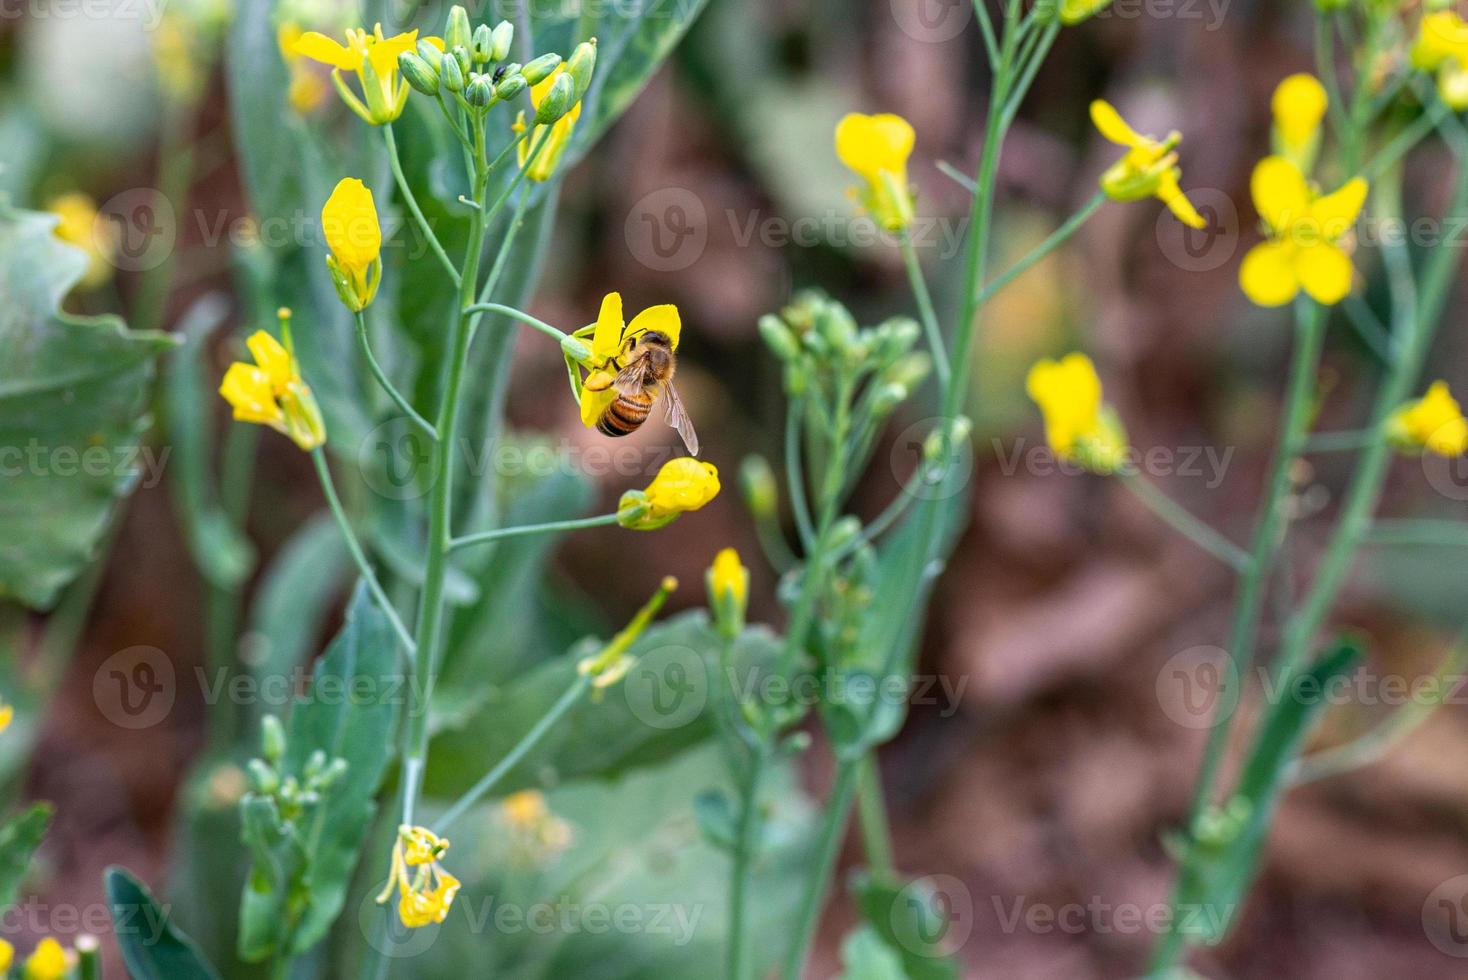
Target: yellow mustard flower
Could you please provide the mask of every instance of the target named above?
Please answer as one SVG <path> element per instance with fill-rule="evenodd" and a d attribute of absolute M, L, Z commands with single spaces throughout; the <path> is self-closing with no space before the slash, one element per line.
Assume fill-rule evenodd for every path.
<path fill-rule="evenodd" d="M 1328 107 L 1328 96 L 1324 87 L 1316 77 L 1307 73 L 1297 73 L 1282 80 L 1274 91 L 1271 104 L 1273 120 L 1273 130 L 1277 153 L 1295 162 L 1302 172 L 1308 172 L 1312 167 L 1319 144 L 1321 122 Z"/>
<path fill-rule="evenodd" d="M 649 332 L 660 332 L 668 338 L 671 349 L 676 352 L 681 338 L 681 318 L 675 305 L 663 304 L 644 309 L 627 324 L 623 317 L 623 301 L 619 293 L 613 291 L 603 298 L 596 323 L 575 332 L 573 336 L 578 339 L 590 339 L 589 357 L 578 359 L 565 354 L 573 390 L 579 399 L 581 421 L 589 428 L 595 427 L 605 410 L 618 397 L 612 382 L 622 366 L 621 358 L 640 337 Z"/>
<path fill-rule="evenodd" d="M 1468 423 L 1457 400 L 1452 395 L 1446 382 L 1440 380 L 1433 383 L 1423 397 L 1400 407 L 1386 421 L 1386 435 L 1392 443 L 1403 449 L 1426 450 L 1448 458 L 1459 456 L 1468 450 Z"/>
<path fill-rule="evenodd" d="M 528 179 L 538 182 L 547 181 L 553 176 L 571 140 L 582 106 L 579 98 L 568 111 L 548 126 L 536 125 L 529 137 L 519 142 L 517 152 L 518 165 L 524 170 L 533 148 L 539 148 L 525 175 Z M 567 72 L 567 65 L 563 63 L 538 83 L 530 87 L 530 99 L 532 110 L 537 110 L 559 77 Z M 512 128 L 516 134 L 523 134 L 527 128 L 526 115 L 522 109 L 518 114 Z"/>
<path fill-rule="evenodd" d="M 1090 358 L 1079 352 L 1069 354 L 1059 360 L 1042 359 L 1031 367 L 1026 382 L 1027 393 L 1042 411 L 1048 444 L 1057 457 L 1080 465 L 1093 472 L 1104 474 L 1115 472 L 1123 462 L 1128 446 L 1125 434 L 1115 414 L 1103 403 L 1101 382 Z"/>
<path fill-rule="evenodd" d="M 116 228 L 100 216 L 95 201 L 87 194 L 80 192 L 69 192 L 50 198 L 45 209 L 61 218 L 53 233 L 61 240 L 82 250 L 87 255 L 87 265 L 78 284 L 82 289 L 92 289 L 106 282 L 111 277 L 118 242 Z"/>
<path fill-rule="evenodd" d="M 906 228 L 914 218 L 914 206 L 907 174 L 907 162 L 915 145 L 915 132 L 909 122 L 899 115 L 887 113 L 872 115 L 849 113 L 839 121 L 834 134 L 835 150 L 840 161 L 865 181 L 865 187 L 853 192 L 863 208 L 886 230 L 895 231 Z"/>
<path fill-rule="evenodd" d="M 327 95 L 327 86 L 324 78 L 311 68 L 306 58 L 297 51 L 297 45 L 304 33 L 300 26 L 291 21 L 280 24 L 277 33 L 277 42 L 282 58 L 288 69 L 290 79 L 287 95 L 288 104 L 298 115 L 307 115 L 320 107 Z"/>
<path fill-rule="evenodd" d="M 305 32 L 296 41 L 293 48 L 297 54 L 332 67 L 332 79 L 342 100 L 362 119 L 372 125 L 384 125 L 400 117 L 408 97 L 409 85 L 401 76 L 398 67 L 398 55 L 414 50 L 418 39 L 416 30 L 385 37 L 380 23 L 370 33 L 363 29 L 348 29 L 345 33 L 346 45 L 317 32 Z M 363 95 L 359 98 L 346 83 L 343 72 L 355 72 Z M 429 36 L 428 41 L 441 49 L 442 40 Z"/>
<path fill-rule="evenodd" d="M 749 580 L 749 571 L 742 563 L 736 550 L 727 546 L 718 552 L 706 575 L 706 584 L 716 625 L 721 635 L 728 639 L 736 637 L 743 629 L 748 600 Z"/>
<path fill-rule="evenodd" d="M 461 884 L 459 880 L 443 868 L 439 860 L 448 850 L 450 842 L 424 827 L 404 825 L 399 828 L 392 854 L 389 881 L 376 899 L 378 904 L 386 904 L 396 887 L 399 895 L 398 911 L 400 919 L 406 928 L 418 928 L 445 920 Z"/>
<path fill-rule="evenodd" d="M 8 940 L 0 939 L 0 976 L 6 976 L 12 965 L 14 960 L 14 946 Z"/>
<path fill-rule="evenodd" d="M 1069 26 L 1073 26 L 1086 20 L 1098 13 L 1110 4 L 1112 0 L 1060 0 L 1059 7 L 1059 18 L 1062 24 Z"/>
<path fill-rule="evenodd" d="M 1127 148 L 1128 152 L 1119 161 L 1104 172 L 1100 180 L 1101 189 L 1114 201 L 1133 201 L 1153 197 L 1163 202 L 1179 220 L 1190 227 L 1201 229 L 1207 224 L 1184 194 L 1179 185 L 1180 171 L 1176 149 L 1182 138 L 1175 130 L 1163 140 L 1137 133 L 1107 101 L 1095 99 L 1090 106 L 1091 120 L 1103 137 L 1114 143 Z"/>
<path fill-rule="evenodd" d="M 335 187 L 321 212 L 322 230 L 330 252 L 327 261 L 338 295 L 346 306 L 354 312 L 359 312 L 372 302 L 380 283 L 382 269 L 380 255 L 382 236 L 372 193 L 358 178 L 343 178 Z"/>
<path fill-rule="evenodd" d="M 1416 69 L 1436 73 L 1439 94 L 1446 104 L 1457 112 L 1468 107 L 1468 23 L 1453 10 L 1443 10 L 1426 15 L 1421 20 L 1419 32 L 1411 53 L 1411 63 Z"/>
<path fill-rule="evenodd" d="M 1258 163 L 1251 178 L 1251 191 L 1255 205 L 1268 230 L 1269 239 L 1253 247 L 1240 265 L 1240 284 L 1247 297 L 1261 306 L 1281 306 L 1293 300 L 1301 288 L 1320 304 L 1333 305 L 1344 299 L 1350 291 L 1354 271 L 1348 254 L 1340 244 L 1357 219 L 1368 193 L 1368 182 L 1357 176 L 1329 195 L 1317 195 L 1294 161 L 1271 155 Z"/>
<path fill-rule="evenodd" d="M 325 443 L 324 423 L 314 397 L 300 375 L 298 364 L 289 350 L 264 330 L 258 330 L 246 341 L 255 363 L 235 362 L 229 366 L 218 391 L 232 407 L 234 418 L 239 421 L 266 425 L 289 437 L 303 450 L 311 450 Z"/>
<path fill-rule="evenodd" d="M 56 939 L 48 937 L 42 940 L 25 962 L 23 969 L 23 980 L 63 980 L 69 969 L 69 959 L 65 950 Z"/>
<path fill-rule="evenodd" d="M 618 523 L 624 527 L 639 530 L 654 530 L 667 525 L 683 513 L 699 510 L 718 495 L 720 485 L 717 468 L 713 464 L 690 457 L 679 457 L 666 462 L 645 490 L 629 490 L 622 495 L 618 507 Z"/>

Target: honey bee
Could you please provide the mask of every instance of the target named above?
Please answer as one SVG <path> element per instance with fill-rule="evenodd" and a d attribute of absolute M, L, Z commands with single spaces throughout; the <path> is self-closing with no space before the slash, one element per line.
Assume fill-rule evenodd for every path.
<path fill-rule="evenodd" d="M 688 414 L 672 383 L 676 368 L 676 360 L 669 337 L 660 331 L 649 331 L 629 340 L 621 356 L 612 360 L 610 365 L 617 373 L 610 379 L 588 379 L 587 387 L 594 391 L 612 387 L 617 396 L 602 413 L 597 423 L 598 430 L 607 436 L 616 437 L 626 436 L 640 428 L 650 415 L 655 402 L 661 397 L 665 407 L 665 419 L 681 436 L 690 454 L 696 456 L 699 451 L 699 442 Z"/>

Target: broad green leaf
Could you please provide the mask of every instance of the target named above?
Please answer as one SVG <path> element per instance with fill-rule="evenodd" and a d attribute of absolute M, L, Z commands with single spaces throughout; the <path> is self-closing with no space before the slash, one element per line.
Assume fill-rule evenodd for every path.
<path fill-rule="evenodd" d="M 44 836 L 53 812 L 53 807 L 48 803 L 36 803 L 0 828 L 0 908 L 6 908 L 15 903 L 17 892 L 29 867 L 32 856 Z"/>
<path fill-rule="evenodd" d="M 842 973 L 839 980 L 912 980 L 912 976 L 904 971 L 901 957 L 868 926 L 848 934 L 841 946 Z"/>
<path fill-rule="evenodd" d="M 6 491 L 0 497 L 0 597 L 12 596 L 29 605 L 46 609 L 91 558 L 119 499 L 137 484 L 144 471 L 143 435 L 147 427 L 145 409 L 156 356 L 174 343 L 158 333 L 130 333 L 116 317 L 75 317 L 60 311 L 61 300 L 81 275 L 86 260 L 82 253 L 53 237 L 54 215 L 0 209 L 0 295 L 7 298 L 0 312 L 0 458 Z"/>
<path fill-rule="evenodd" d="M 166 909 L 158 904 L 146 887 L 126 869 L 115 866 L 106 869 L 104 879 L 113 921 L 113 932 L 132 980 L 218 980 L 218 975 L 191 939 L 174 926 Z"/>
<path fill-rule="evenodd" d="M 932 891 L 921 879 L 906 883 L 886 881 L 867 870 L 854 877 L 851 887 L 859 909 L 874 939 L 897 957 L 900 975 L 915 980 L 956 980 L 961 974 L 958 965 L 941 946 L 950 923 L 944 920 Z"/>

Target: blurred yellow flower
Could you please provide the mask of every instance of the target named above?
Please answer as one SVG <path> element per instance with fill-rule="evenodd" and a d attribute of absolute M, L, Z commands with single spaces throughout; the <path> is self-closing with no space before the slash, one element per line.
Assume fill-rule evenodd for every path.
<path fill-rule="evenodd" d="M 264 330 L 258 330 L 246 342 L 255 361 L 253 365 L 237 361 L 229 366 L 218 391 L 233 408 L 233 417 L 239 421 L 266 425 L 289 437 L 303 450 L 311 450 L 325 443 L 324 423 L 313 395 L 300 376 L 298 366 L 289 351 Z"/>
<path fill-rule="evenodd" d="M 914 217 L 914 206 L 907 174 L 907 162 L 915 143 L 915 132 L 906 119 L 894 114 L 869 115 L 850 112 L 839 121 L 834 133 L 835 151 L 841 162 L 864 180 L 866 187 L 854 192 L 861 205 L 883 229 L 894 231 L 906 228 Z"/>
<path fill-rule="evenodd" d="M 1433 383 L 1423 397 L 1400 407 L 1387 419 L 1386 436 L 1400 448 L 1423 449 L 1449 458 L 1461 455 L 1468 450 L 1468 423 L 1457 400 L 1453 397 L 1446 382 L 1440 380 Z"/>
<path fill-rule="evenodd" d="M 1069 26 L 1074 26 L 1095 15 L 1110 4 L 1112 0 L 1060 0 L 1059 18 L 1062 24 Z"/>
<path fill-rule="evenodd" d="M 1440 96 L 1449 107 L 1457 111 L 1468 108 L 1468 24 L 1454 10 L 1445 10 L 1427 14 L 1421 20 L 1419 32 L 1411 53 L 1411 63 L 1416 69 L 1437 73 L 1437 85 Z"/>
<path fill-rule="evenodd" d="M 1293 300 L 1301 288 L 1319 303 L 1330 306 L 1344 299 L 1350 291 L 1354 271 L 1348 254 L 1339 244 L 1357 219 L 1368 193 L 1368 182 L 1357 176 L 1329 195 L 1316 195 L 1295 162 L 1273 155 L 1259 162 L 1251 177 L 1251 190 L 1255 205 L 1268 230 L 1269 239 L 1251 248 L 1240 268 L 1240 286 L 1252 301 L 1262 306 L 1280 306 Z"/>
<path fill-rule="evenodd" d="M 399 73 L 398 58 L 401 53 L 414 51 L 417 41 L 417 30 L 386 37 L 377 23 L 370 34 L 364 29 L 349 29 L 345 32 L 346 46 L 318 32 L 306 32 L 295 41 L 294 50 L 297 54 L 332 67 L 332 79 L 343 101 L 361 118 L 374 126 L 390 123 L 399 117 L 407 101 L 409 86 Z M 343 72 L 355 72 L 363 94 L 359 98 L 344 81 Z M 442 40 L 431 37 L 425 39 L 442 49 Z"/>
<path fill-rule="evenodd" d="M 706 585 L 715 623 L 722 637 L 732 640 L 743 630 L 747 608 L 749 585 L 749 571 L 742 563 L 736 550 L 727 546 L 718 552 L 706 575 Z"/>
<path fill-rule="evenodd" d="M 14 946 L 8 941 L 0 938 L 0 976 L 6 976 L 14 961 Z"/>
<path fill-rule="evenodd" d="M 371 303 L 377 291 L 381 277 L 380 253 L 382 236 L 372 194 L 358 178 L 344 178 L 337 184 L 322 210 L 321 217 L 323 234 L 331 254 L 327 260 L 338 294 L 346 306 L 354 312 L 359 312 Z"/>
<path fill-rule="evenodd" d="M 620 358 L 639 337 L 652 330 L 668 337 L 671 349 L 677 351 L 681 336 L 681 318 L 675 305 L 664 304 L 643 309 L 629 324 L 624 321 L 623 302 L 619 293 L 613 291 L 604 297 L 594 326 L 575 331 L 574 337 L 591 339 L 590 357 L 577 361 L 567 355 L 567 363 L 573 379 L 573 386 L 578 392 L 581 422 L 589 428 L 595 427 L 605 410 L 618 396 L 612 381 L 622 366 Z"/>
<path fill-rule="evenodd" d="M 1297 73 L 1282 80 L 1275 90 L 1271 103 L 1276 145 L 1279 154 L 1295 162 L 1302 172 L 1308 172 L 1312 168 L 1320 137 L 1320 126 L 1328 107 L 1328 94 L 1316 76 L 1306 73 Z"/>
<path fill-rule="evenodd" d="M 618 522 L 624 527 L 640 530 L 652 530 L 665 526 L 683 513 L 699 510 L 718 495 L 720 488 L 717 468 L 713 464 L 690 457 L 679 457 L 665 463 L 645 490 L 631 490 L 623 494 L 618 509 Z"/>
<path fill-rule="evenodd" d="M 40 942 L 33 953 L 26 960 L 23 969 L 23 980 L 63 980 L 69 970 L 69 959 L 66 952 L 59 942 L 53 938 L 47 937 Z"/>
<path fill-rule="evenodd" d="M 44 209 L 60 218 L 54 232 L 59 239 L 82 250 L 87 255 L 87 265 L 78 284 L 80 288 L 91 289 L 103 284 L 111 277 L 117 245 L 117 234 L 114 226 L 100 217 L 95 201 L 87 194 L 80 192 L 69 192 L 51 198 Z"/>
<path fill-rule="evenodd" d="M 1179 220 L 1190 227 L 1202 229 L 1207 223 L 1183 193 L 1179 185 L 1180 169 L 1177 165 L 1178 156 L 1175 149 L 1182 137 L 1174 130 L 1163 141 L 1137 133 L 1110 104 L 1102 100 L 1094 100 L 1090 107 L 1091 120 L 1104 138 L 1128 149 L 1128 153 L 1101 175 L 1100 186 L 1107 196 L 1117 201 L 1133 201 L 1153 197 L 1161 200 Z"/>
<path fill-rule="evenodd" d="M 507 831 L 512 852 L 523 863 L 540 863 L 564 851 L 572 842 L 572 830 L 568 823 L 551 812 L 542 793 L 538 790 L 530 789 L 511 794 L 500 803 L 500 817 Z"/>
<path fill-rule="evenodd" d="M 290 79 L 287 96 L 289 105 L 297 114 L 306 115 L 318 109 L 326 98 L 327 88 L 325 80 L 306 63 L 307 59 L 296 50 L 297 43 L 304 34 L 300 26 L 292 22 L 281 23 L 277 31 L 277 42 L 284 62 L 288 68 Z"/>
<path fill-rule="evenodd" d="M 9 704 L 4 704 L 0 706 L 0 732 L 5 731 L 10 726 L 14 719 L 14 707 Z"/>
<path fill-rule="evenodd" d="M 517 158 L 519 166 L 524 170 L 533 147 L 545 142 L 526 172 L 528 180 L 539 182 L 548 181 L 553 175 L 569 144 L 581 112 L 581 103 L 579 98 L 566 113 L 549 126 L 537 125 L 529 136 L 518 143 Z M 530 100 L 533 111 L 539 108 L 558 78 L 567 72 L 567 65 L 563 63 L 542 80 L 530 88 Z M 526 115 L 523 110 L 518 113 L 512 128 L 515 133 L 523 134 L 527 128 Z"/>
<path fill-rule="evenodd" d="M 1027 393 L 1040 409 L 1044 420 L 1047 442 L 1057 457 L 1076 463 L 1093 472 L 1104 474 L 1113 472 L 1122 464 L 1128 445 L 1118 419 L 1103 404 L 1101 383 L 1090 358 L 1079 352 L 1069 354 L 1059 360 L 1043 359 L 1033 365 L 1028 373 L 1026 384 Z"/>
<path fill-rule="evenodd" d="M 399 896 L 398 910 L 400 919 L 406 928 L 416 928 L 444 921 L 462 883 L 440 865 L 439 860 L 449 849 L 449 841 L 422 827 L 402 825 L 394 844 L 389 880 L 375 901 L 379 904 L 386 904 L 396 886 Z"/>

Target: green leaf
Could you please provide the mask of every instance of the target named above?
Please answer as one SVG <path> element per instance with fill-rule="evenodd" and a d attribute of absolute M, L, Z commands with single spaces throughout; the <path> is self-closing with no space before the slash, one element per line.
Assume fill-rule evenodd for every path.
<path fill-rule="evenodd" d="M 51 804 L 42 802 L 34 804 L 0 828 L 0 908 L 7 908 L 15 903 L 16 895 L 27 871 L 33 854 L 41 842 L 53 813 Z"/>
<path fill-rule="evenodd" d="M 950 923 L 944 919 L 932 889 L 921 878 L 904 884 L 885 880 L 870 872 L 861 872 L 853 878 L 852 888 L 860 911 L 875 939 L 880 945 L 894 954 L 899 962 L 899 975 L 915 980 L 956 980 L 961 975 L 958 964 L 941 946 Z"/>
<path fill-rule="evenodd" d="M 840 980 L 913 980 L 903 969 L 901 958 L 868 926 L 848 934 L 841 945 L 841 957 L 843 968 Z"/>
<path fill-rule="evenodd" d="M 737 842 L 738 824 L 737 807 L 730 795 L 722 789 L 707 789 L 696 795 L 693 802 L 694 812 L 705 840 L 721 850 L 732 852 Z"/>
<path fill-rule="evenodd" d="M 33 212 L 0 210 L 0 294 L 7 298 L 0 312 L 0 465 L 4 466 L 5 493 L 0 501 L 0 597 L 13 596 L 34 607 L 48 608 L 91 558 L 117 503 L 140 479 L 148 388 L 156 356 L 174 343 L 165 334 L 128 332 L 117 317 L 75 317 L 60 311 L 60 302 L 86 266 L 84 254 L 53 237 L 54 216 Z"/>
<path fill-rule="evenodd" d="M 132 980 L 218 980 L 218 975 L 190 938 L 173 925 L 166 910 L 158 904 L 146 887 L 126 869 L 114 866 L 105 870 L 104 879 L 113 921 L 114 934 Z"/>

